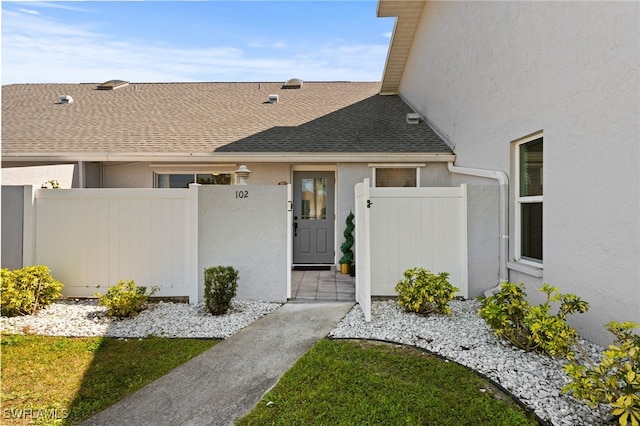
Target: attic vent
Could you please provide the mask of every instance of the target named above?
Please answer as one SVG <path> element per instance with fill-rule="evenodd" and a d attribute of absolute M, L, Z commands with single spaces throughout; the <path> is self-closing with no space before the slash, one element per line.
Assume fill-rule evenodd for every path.
<path fill-rule="evenodd" d="M 279 96 L 276 94 L 270 94 L 268 98 L 270 104 L 271 103 L 277 103 L 279 99 Z"/>
<path fill-rule="evenodd" d="M 420 115 L 416 113 L 407 113 L 406 118 L 406 122 L 409 124 L 418 124 L 420 120 Z"/>
<path fill-rule="evenodd" d="M 99 90 L 114 90 L 129 85 L 129 82 L 121 80 L 111 80 L 98 85 L 97 88 Z"/>
<path fill-rule="evenodd" d="M 303 81 L 301 79 L 293 78 L 294 79 L 289 79 L 282 87 L 282 89 L 299 89 L 303 85 Z"/>
<path fill-rule="evenodd" d="M 68 104 L 73 102 L 73 101 L 72 97 L 68 95 L 64 95 L 59 97 L 59 100 L 61 104 Z"/>

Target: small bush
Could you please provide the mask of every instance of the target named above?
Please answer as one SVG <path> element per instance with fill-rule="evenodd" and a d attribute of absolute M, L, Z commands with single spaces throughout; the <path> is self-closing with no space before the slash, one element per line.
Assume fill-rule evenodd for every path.
<path fill-rule="evenodd" d="M 133 280 L 121 280 L 114 286 L 109 288 L 107 292 L 104 296 L 97 292 L 95 296 L 99 298 L 99 305 L 107 307 L 107 315 L 114 317 L 122 318 L 135 316 L 144 309 L 147 301 L 159 289 L 154 286 L 148 294 L 145 286 L 137 286 Z"/>
<path fill-rule="evenodd" d="M 204 276 L 204 291 L 205 303 L 208 311 L 214 315 L 223 315 L 229 310 L 231 301 L 236 294 L 238 285 L 238 272 L 232 266 L 217 266 L 205 269 Z"/>
<path fill-rule="evenodd" d="M 565 322 L 568 315 L 576 312 L 583 313 L 587 311 L 589 305 L 574 294 L 559 294 L 557 288 L 546 284 L 540 287 L 541 291 L 547 294 L 547 299 L 542 305 L 532 306 L 527 302 L 523 284 L 504 282 L 496 295 L 482 299 L 479 314 L 494 331 L 495 336 L 505 339 L 515 346 L 527 351 L 538 350 L 555 357 L 561 355 L 573 360 L 575 354 L 572 349 L 577 337 L 577 331 Z M 552 315 L 550 302 L 560 302 L 557 314 Z"/>
<path fill-rule="evenodd" d="M 351 211 L 346 219 L 346 225 L 345 229 L 343 233 L 345 240 L 341 245 L 341 250 L 343 255 L 339 261 L 340 264 L 344 264 L 351 265 L 354 263 L 354 256 L 353 247 L 355 242 L 353 234 L 355 227 L 353 221 L 355 217 Z"/>
<path fill-rule="evenodd" d="M 34 313 L 39 309 L 48 305 L 61 296 L 61 291 L 63 284 L 53 278 L 48 267 L 43 265 L 29 266 L 21 269 L 11 270 L 4 268 L 1 272 L 0 301 L 0 311 L 3 316 L 29 315 Z"/>
<path fill-rule="evenodd" d="M 602 404 L 608 404 L 612 409 L 612 414 L 617 418 L 620 425 L 625 426 L 630 422 L 634 426 L 640 425 L 640 336 L 632 334 L 631 330 L 639 325 L 631 322 L 620 323 L 612 322 L 605 326 L 615 337 L 614 344 L 604 351 L 601 362 L 597 365 L 589 359 L 590 367 L 573 363 L 569 364 L 563 368 L 569 375 L 570 383 L 563 388 L 564 392 L 570 393 L 577 398 L 584 401 L 593 408 Z"/>
<path fill-rule="evenodd" d="M 460 290 L 449 283 L 448 278 L 450 274 L 445 272 L 436 275 L 432 273 L 427 269 L 416 267 L 418 268 L 409 269 L 404 272 L 404 279 L 398 282 L 394 290 L 398 292 L 397 303 L 406 310 L 420 314 L 438 313 L 443 314 L 450 314 L 450 309 L 448 303 L 455 298 L 455 293 Z"/>
<path fill-rule="evenodd" d="M 60 186 L 58 181 L 56 180 L 49 180 L 45 182 L 41 185 L 42 190 L 43 189 L 60 189 Z"/>

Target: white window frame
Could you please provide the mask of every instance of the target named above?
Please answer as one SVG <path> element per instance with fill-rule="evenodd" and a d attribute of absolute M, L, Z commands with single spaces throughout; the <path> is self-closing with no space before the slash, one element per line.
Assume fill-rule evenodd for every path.
<path fill-rule="evenodd" d="M 372 173 L 371 182 L 372 187 L 376 187 L 376 170 L 386 168 L 405 168 L 416 169 L 416 188 L 420 188 L 421 176 L 421 168 L 427 165 L 424 163 L 414 163 L 410 164 L 404 163 L 383 163 L 381 164 L 369 164 L 368 166 L 372 169 Z"/>
<path fill-rule="evenodd" d="M 514 172 L 515 188 L 515 260 L 516 262 L 542 269 L 543 268 L 544 252 L 543 253 L 543 259 L 539 260 L 522 257 L 522 217 L 521 208 L 522 204 L 531 203 L 540 203 L 544 206 L 543 199 L 543 195 L 535 196 L 520 196 L 521 187 L 520 153 L 520 148 L 528 143 L 542 138 L 544 143 L 543 134 L 540 132 L 515 142 L 515 154 L 514 158 L 515 168 Z M 544 179 L 542 173 L 540 179 Z"/>

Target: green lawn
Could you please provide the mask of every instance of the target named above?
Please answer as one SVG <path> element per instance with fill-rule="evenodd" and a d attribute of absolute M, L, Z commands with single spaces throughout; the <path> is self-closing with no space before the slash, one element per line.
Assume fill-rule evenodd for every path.
<path fill-rule="evenodd" d="M 509 398 L 483 379 L 455 363 L 447 362 L 414 348 L 373 342 L 323 339 L 295 364 L 249 415 L 237 422 L 241 425 L 370 425 L 510 425 L 536 425 L 535 417 L 527 414 Z M 30 335 L 2 336 L 2 363 L 1 374 L 2 424 L 76 424 L 106 408 L 216 344 L 216 340 L 147 338 L 142 339 L 84 338 L 49 337 Z"/>
<path fill-rule="evenodd" d="M 326 340 L 321 341 L 295 364 L 249 415 L 236 422 L 240 425 L 429 425 L 439 426 L 452 425 L 496 426 L 537 425 L 535 417 L 526 413 L 508 397 L 485 380 L 456 363 L 444 361 L 416 348 L 362 341 Z"/>
<path fill-rule="evenodd" d="M 2 415 L 1 424 L 26 424 L 33 422 L 40 424 L 76 424 L 105 409 L 117 401 L 139 389 L 216 344 L 216 340 L 184 339 L 171 339 L 152 337 L 142 339 L 80 338 L 51 337 L 31 335 L 3 335 L 1 341 L 2 356 L 1 363 L 1 385 Z"/>

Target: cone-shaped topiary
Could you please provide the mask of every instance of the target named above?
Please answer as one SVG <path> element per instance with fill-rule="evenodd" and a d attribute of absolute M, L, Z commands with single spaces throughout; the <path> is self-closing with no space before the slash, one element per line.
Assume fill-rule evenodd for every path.
<path fill-rule="evenodd" d="M 341 250 L 343 255 L 338 263 L 343 264 L 352 265 L 354 262 L 354 254 L 352 248 L 354 244 L 354 240 L 353 233 L 355 226 L 353 222 L 354 216 L 352 212 L 350 212 L 346 219 L 346 227 L 343 234 L 345 239 L 341 246 Z"/>

